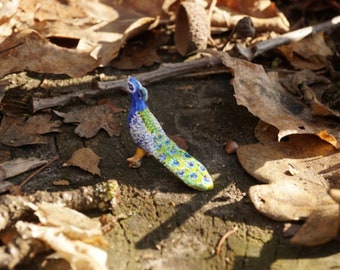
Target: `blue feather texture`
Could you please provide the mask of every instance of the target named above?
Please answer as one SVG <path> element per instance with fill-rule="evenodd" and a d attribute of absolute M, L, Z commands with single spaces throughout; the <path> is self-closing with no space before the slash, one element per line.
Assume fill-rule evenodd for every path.
<path fill-rule="evenodd" d="M 203 191 L 209 190 L 213 189 L 214 185 L 211 177 L 206 168 L 197 160 L 188 153 L 176 145 L 166 134 L 158 121 L 148 108 L 146 104 L 148 97 L 147 89 L 143 87 L 141 83 L 135 78 L 130 76 L 128 79 L 128 87 L 131 97 L 131 104 L 128 116 L 128 125 L 131 136 L 138 148 L 145 152 L 140 156 L 140 152 L 133 157 L 128 159 L 131 162 L 138 162 L 146 152 L 147 153 L 153 156 L 159 161 L 169 170 L 186 184 L 192 188 Z"/>

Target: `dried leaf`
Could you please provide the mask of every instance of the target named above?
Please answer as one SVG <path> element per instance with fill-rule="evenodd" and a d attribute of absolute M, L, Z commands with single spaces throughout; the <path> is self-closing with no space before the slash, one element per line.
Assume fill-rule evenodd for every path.
<path fill-rule="evenodd" d="M 317 207 L 325 200 L 330 200 L 327 196 L 327 191 L 325 187 L 303 180 L 298 181 L 296 180 L 291 180 L 289 181 L 280 181 L 267 185 L 259 185 L 251 186 L 249 190 L 249 195 L 255 207 L 259 212 L 272 219 L 280 221 L 302 220 L 307 218 L 314 210 Z"/>
<path fill-rule="evenodd" d="M 283 33 L 289 31 L 289 23 L 287 19 L 284 14 L 280 12 L 273 2 L 267 0 L 261 1 L 263 0 L 228 0 L 226 1 L 219 1 L 217 6 L 214 10 L 211 20 L 211 26 L 216 27 L 225 27 L 234 28 L 239 20 L 246 16 L 250 16 L 255 27 L 257 32 L 268 31 L 273 31 L 279 33 Z"/>
<path fill-rule="evenodd" d="M 286 45 L 280 46 L 278 49 L 286 58 L 290 63 L 294 68 L 304 69 L 318 70 L 327 66 L 327 56 L 333 55 L 333 53 L 326 43 L 324 39 L 324 32 L 320 32 L 297 42 Z"/>
<path fill-rule="evenodd" d="M 72 111 L 68 113 L 64 113 L 56 111 L 54 111 L 57 115 L 64 118 L 64 123 L 79 123 L 78 127 L 75 129 L 75 133 L 81 137 L 90 138 L 96 135 L 98 131 L 102 128 L 111 136 L 119 136 L 121 129 L 121 124 L 117 117 L 116 113 L 122 112 L 123 110 L 113 106 L 112 104 L 104 104 L 100 105 L 91 107 L 87 107 L 77 110 Z"/>
<path fill-rule="evenodd" d="M 329 181 L 340 173 L 338 165 L 340 158 L 340 151 L 335 149 L 329 144 L 321 140 L 317 136 L 307 135 L 293 135 L 289 136 L 288 141 L 277 142 L 275 139 L 278 131 L 262 122 L 256 127 L 256 137 L 262 141 L 256 144 L 240 146 L 237 151 L 238 158 L 241 164 L 246 171 L 261 182 L 268 183 L 270 185 L 260 185 L 252 186 L 249 191 L 250 197 L 257 210 L 267 216 L 276 220 L 284 220 L 282 221 L 305 219 L 313 212 L 316 207 L 323 204 L 332 203 L 332 199 L 328 194 Z"/>
<path fill-rule="evenodd" d="M 20 116 L 9 116 L 5 114 L 3 117 L 0 128 L 0 143 L 11 146 L 16 147 L 24 145 L 37 144 L 43 144 L 47 143 L 47 138 L 40 135 L 53 132 L 59 132 L 58 127 L 63 123 L 60 121 L 51 121 L 51 115 L 47 114 L 40 114 L 31 116 L 27 118 Z"/>
<path fill-rule="evenodd" d="M 332 198 L 333 199 L 338 203 L 340 204 L 340 189 L 330 189 L 329 192 L 329 194 Z"/>
<path fill-rule="evenodd" d="M 307 220 L 300 229 L 294 236 L 291 240 L 292 243 L 302 245 L 311 246 L 320 245 L 325 243 L 333 239 L 337 236 L 339 232 L 340 226 L 339 204 L 333 203 L 334 204 L 321 205 L 317 207 L 309 216 Z"/>
<path fill-rule="evenodd" d="M 1 77 L 9 73 L 28 69 L 36 72 L 66 74 L 73 76 L 82 76 L 100 65 L 106 65 L 118 55 L 119 51 L 126 41 L 132 37 L 155 27 L 158 22 L 155 17 L 150 17 L 138 12 L 132 8 L 112 3 L 103 3 L 99 0 L 89 1 L 85 0 L 69 1 L 65 2 L 57 0 L 44 1 L 34 0 L 22 0 L 17 8 L 21 12 L 11 13 L 12 18 L 0 26 L 0 41 L 7 37 L 5 46 L 0 43 L 0 50 L 3 54 L 9 51 L 16 56 L 17 61 L 12 62 L 14 58 L 5 57 L 1 64 Z M 29 35 L 33 28 L 36 32 L 34 36 Z M 15 43 L 18 38 L 21 34 L 19 42 Z M 161 2 L 158 8 L 162 9 Z M 153 4 L 153 11 L 156 11 Z"/>
<path fill-rule="evenodd" d="M 16 158 L 18 159 L 15 159 L 3 162 L 0 165 L 1 172 L 2 172 L 4 177 L 3 179 L 9 178 L 23 173 L 27 171 L 38 167 L 47 163 L 47 160 L 42 160 L 35 158 L 30 158 L 26 159 L 20 158 Z"/>
<path fill-rule="evenodd" d="M 226 54 L 222 54 L 222 62 L 233 71 L 234 75 L 233 83 L 235 91 L 237 103 L 247 107 L 250 112 L 264 121 L 274 126 L 279 129 L 278 140 L 290 134 L 314 134 L 318 136 L 322 134 L 321 138 L 338 148 L 340 144 L 338 141 L 340 138 L 340 128 L 337 122 L 328 121 L 327 123 L 322 121 L 315 121 L 310 109 L 290 93 L 285 90 L 278 82 L 278 76 L 274 73 L 266 74 L 262 66 L 254 64 L 244 60 L 233 58 Z"/>
<path fill-rule="evenodd" d="M 322 97 L 331 84 L 330 80 L 324 76 L 318 75 L 314 72 L 310 70 L 303 70 L 290 74 L 279 74 L 280 83 L 284 86 L 286 90 L 298 95 L 304 99 L 307 104 L 310 104 L 313 114 L 313 115 L 326 116 L 331 116 L 340 117 L 340 112 L 332 110 L 325 105 L 321 103 Z"/>
<path fill-rule="evenodd" d="M 231 8 L 236 11 L 252 16 L 262 18 L 268 18 L 273 17 L 277 15 L 278 11 L 277 6 L 276 8 L 275 3 L 269 0 L 226 0 L 222 1 L 220 0 L 217 2 L 221 5 L 224 5 Z"/>
<path fill-rule="evenodd" d="M 76 77 L 85 75 L 88 72 L 94 69 L 98 65 L 97 61 L 86 53 L 60 47 L 51 43 L 37 32 L 32 30 L 23 30 L 13 34 L 3 41 L 0 45 L 0 52 L 2 61 L 0 63 L 0 78 L 10 73 L 27 70 L 44 73 L 50 73 L 65 74 Z"/>
<path fill-rule="evenodd" d="M 328 183 L 326 179 L 339 171 L 336 166 L 340 159 L 340 154 L 339 150 L 335 150 L 331 145 L 319 139 L 318 137 L 309 135 L 292 135 L 287 142 L 260 143 L 240 146 L 237 150 L 237 154 L 240 162 L 243 167 L 247 172 L 260 181 L 266 183 L 270 183 L 294 180 L 306 180 L 317 184 L 324 185 Z M 294 176 L 290 173 L 292 166 L 295 171 Z"/>
<path fill-rule="evenodd" d="M 103 238 L 100 242 L 94 241 L 98 236 L 102 236 L 101 225 L 97 220 L 93 220 L 81 213 L 75 210 L 69 208 L 54 204 L 50 203 L 37 203 L 38 208 L 34 214 L 38 217 L 41 223 L 45 226 L 49 226 L 58 228 L 62 229 L 63 234 L 71 239 L 80 239 L 85 242 L 91 244 L 95 243 L 99 246 L 103 246 L 105 242 Z"/>
<path fill-rule="evenodd" d="M 130 41 L 126 44 L 122 50 L 122 54 L 118 57 L 112 61 L 111 65 L 116 68 L 125 70 L 132 69 L 137 69 L 143 66 L 150 66 L 156 63 L 160 63 L 161 59 L 157 52 L 159 46 L 165 43 L 170 37 L 163 32 L 155 31 L 145 33 L 141 39 Z"/>
<path fill-rule="evenodd" d="M 92 220 L 86 216 L 76 211 L 60 205 L 43 203 L 36 205 L 32 205 L 36 210 L 35 214 L 39 217 L 40 221 L 43 225 L 36 225 L 28 222 L 18 221 L 15 226 L 20 235 L 24 238 L 30 238 L 39 239 L 54 250 L 63 258 L 70 263 L 72 269 L 98 270 L 107 269 L 106 264 L 107 254 L 102 248 L 106 243 L 98 221 Z"/>
<path fill-rule="evenodd" d="M 101 176 L 101 173 L 99 167 L 98 169 L 98 165 L 99 163 L 101 158 L 97 155 L 89 148 L 83 148 L 78 150 L 77 150 L 73 153 L 71 158 L 62 165 L 65 166 L 76 166 L 95 175 Z"/>

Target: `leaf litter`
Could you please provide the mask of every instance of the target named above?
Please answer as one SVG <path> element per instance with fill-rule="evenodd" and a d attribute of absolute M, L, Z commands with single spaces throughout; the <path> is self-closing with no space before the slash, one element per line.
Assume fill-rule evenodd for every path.
<path fill-rule="evenodd" d="M 262 66 L 231 56 L 225 52 L 218 54 L 225 66 L 229 68 L 234 76 L 233 83 L 237 103 L 246 107 L 253 114 L 261 119 L 255 135 L 260 143 L 240 146 L 236 151 L 241 164 L 246 171 L 264 184 L 252 186 L 248 192 L 257 211 L 271 218 L 283 221 L 307 220 L 292 239 L 293 244 L 318 245 L 334 239 L 339 231 L 339 173 L 339 136 L 338 111 L 322 103 L 322 96 L 326 90 L 315 86 L 332 84 L 330 80 L 312 71 L 327 67 L 329 55 L 334 55 L 334 48 L 328 46 L 324 32 L 277 49 L 294 68 L 303 70 L 283 75 L 279 72 L 266 72 Z M 52 1 L 56 8 L 50 9 L 51 3 L 23 0 L 19 1 L 6 1 L 0 11 L 0 52 L 3 56 L 0 77 L 13 72 L 28 70 L 43 73 L 65 74 L 76 77 L 85 75 L 96 67 L 108 65 L 112 59 L 116 59 L 125 42 L 135 36 L 159 25 L 158 15 L 169 23 L 174 18 L 179 2 L 173 1 L 157 2 L 157 8 L 146 9 L 135 1 L 125 1 L 120 5 L 106 5 L 98 1 Z M 257 31 L 273 30 L 280 34 L 289 30 L 289 22 L 271 1 L 246 1 L 242 6 L 239 1 L 218 1 L 215 7 L 210 7 L 206 1 L 197 1 L 205 10 L 211 9 L 211 25 L 217 29 L 233 28 L 242 17 L 250 16 Z M 40 135 L 52 132 L 59 132 L 60 121 L 53 121 L 47 113 L 30 116 L 3 114 L 0 130 L 2 144 L 16 147 L 27 144 L 46 143 L 46 138 Z M 91 269 L 105 269 L 105 265 L 87 261 L 92 255 L 77 254 L 78 247 L 88 250 L 85 242 L 73 243 L 66 237 L 73 235 L 64 219 L 57 225 L 66 228 L 65 232 L 51 224 L 45 224 L 43 215 L 38 216 L 43 224 L 39 225 L 17 222 L 17 229 L 26 237 L 40 238 L 66 257 L 75 268 L 86 265 Z M 94 137 L 102 127 L 111 136 L 120 135 L 120 124 L 115 114 L 122 110 L 106 104 L 102 104 L 66 113 L 55 111 L 67 123 L 78 123 L 75 133 L 84 138 Z M 127 63 L 117 61 L 112 64 L 119 68 L 137 68 L 161 62 L 152 40 L 145 51 L 141 50 L 135 54 L 133 46 L 126 45 Z M 65 164 L 79 167 L 95 175 L 101 175 L 98 165 L 101 158 L 88 148 L 78 149 Z M 59 212 L 48 205 L 40 205 L 40 211 L 51 214 Z M 106 260 L 106 253 L 96 249 L 99 258 L 103 258 L 100 263 Z M 49 234 L 62 236 L 50 239 Z M 68 253 L 63 246 L 76 252 Z M 139 61 L 133 63 L 136 54 Z"/>
<path fill-rule="evenodd" d="M 118 108 L 112 103 L 108 103 L 106 104 L 102 104 L 95 106 L 88 106 L 84 108 L 77 109 L 67 113 L 60 112 L 58 111 L 54 111 L 57 115 L 63 118 L 64 123 L 77 123 L 78 125 L 74 132 L 81 137 L 88 138 L 95 136 L 100 129 L 104 129 L 110 136 L 120 136 L 121 126 L 120 120 L 116 114 L 125 110 Z"/>

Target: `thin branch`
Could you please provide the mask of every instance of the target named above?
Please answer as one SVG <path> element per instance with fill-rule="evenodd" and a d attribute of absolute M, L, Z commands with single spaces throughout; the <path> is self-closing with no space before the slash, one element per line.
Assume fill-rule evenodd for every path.
<path fill-rule="evenodd" d="M 221 255 L 221 251 L 223 243 L 227 240 L 226 239 L 236 232 L 238 229 L 238 227 L 236 226 L 231 230 L 230 230 L 223 235 L 219 241 L 215 249 L 215 254 L 213 255 L 218 256 L 220 256 Z"/>
<path fill-rule="evenodd" d="M 256 57 L 266 52 L 279 46 L 293 42 L 298 41 L 313 33 L 324 31 L 328 31 L 336 27 L 340 27 L 340 16 L 337 16 L 332 19 L 328 21 L 312 26 L 307 27 L 295 30 L 284 34 L 276 38 L 275 38 L 260 42 L 252 46 L 245 48 L 238 44 L 236 46 L 240 54 L 250 61 Z"/>
<path fill-rule="evenodd" d="M 56 161 L 60 157 L 55 157 L 47 163 L 42 166 L 34 172 L 21 182 L 13 192 L 13 195 L 19 195 L 21 191 L 21 188 L 36 175 Z"/>
<path fill-rule="evenodd" d="M 134 76 L 145 85 L 153 83 L 165 79 L 179 76 L 207 68 L 216 66 L 221 64 L 221 58 L 218 56 L 212 56 L 186 62 L 175 63 L 175 64 L 170 63 L 161 65 L 157 70 L 140 74 Z M 105 91 L 109 90 L 120 89 L 125 90 L 127 82 L 126 78 L 113 81 L 102 81 L 96 82 L 97 88 L 86 90 L 78 91 L 78 92 L 51 98 L 33 98 L 32 103 L 33 112 L 35 112 L 47 108 L 58 106 L 63 106 L 69 103 L 73 100 L 77 98 L 83 98 L 87 96 L 92 96 L 97 95 Z"/>

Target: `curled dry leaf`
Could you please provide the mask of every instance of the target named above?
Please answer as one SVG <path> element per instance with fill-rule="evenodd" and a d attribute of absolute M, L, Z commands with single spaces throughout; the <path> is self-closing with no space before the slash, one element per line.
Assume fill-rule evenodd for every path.
<path fill-rule="evenodd" d="M 73 76 L 82 76 L 100 65 L 106 65 L 118 55 L 120 49 L 128 39 L 156 26 L 158 22 L 154 17 L 149 17 L 135 11 L 133 6 L 125 7 L 119 4 L 109 3 L 103 3 L 99 0 L 89 1 L 85 0 L 73 1 L 65 1 L 53 0 L 49 1 L 29 0 L 23 0 L 19 2 L 11 1 L 17 4 L 11 7 L 16 11 L 7 13 L 10 19 L 0 22 L 0 42 L 7 38 L 0 47 L 3 55 L 1 65 L 1 77 L 11 72 L 30 70 L 45 73 L 61 73 Z M 16 56 L 17 61 L 13 61 L 13 55 Z"/>
<path fill-rule="evenodd" d="M 102 238 L 101 224 L 96 220 L 91 219 L 83 214 L 75 210 L 55 204 L 43 202 L 44 203 L 38 203 L 34 214 L 38 217 L 40 222 L 45 226 L 50 226 L 60 228 L 62 229 L 63 234 L 71 239 L 81 239 L 85 242 L 91 244 L 95 244 L 98 246 L 104 246 L 106 241 Z"/>
<path fill-rule="evenodd" d="M 61 131 L 57 128 L 63 123 L 60 121 L 51 121 L 51 115 L 47 114 L 41 114 L 30 116 L 26 118 L 20 115 L 16 116 L 11 116 L 4 114 L 1 122 L 0 131 L 0 142 L 6 145 L 16 147 L 24 145 L 37 144 L 43 144 L 47 143 L 47 138 L 40 135 L 43 134 Z"/>
<path fill-rule="evenodd" d="M 217 6 L 214 10 L 211 20 L 211 26 L 218 27 L 223 27 L 234 28 L 239 20 L 246 16 L 250 16 L 253 22 L 257 32 L 268 31 L 273 31 L 279 33 L 283 33 L 289 31 L 289 23 L 284 14 L 280 12 L 273 2 L 266 0 L 253 0 L 243 1 L 219 1 Z"/>
<path fill-rule="evenodd" d="M 323 31 L 316 34 L 301 40 L 301 41 L 281 46 L 277 48 L 280 53 L 288 60 L 290 64 L 296 68 L 301 69 L 305 69 L 318 70 L 323 68 L 327 66 L 327 57 L 334 54 L 325 41 Z"/>
<path fill-rule="evenodd" d="M 315 121 L 311 110 L 294 96 L 283 88 L 279 83 L 278 74 L 274 73 L 266 74 L 262 66 L 254 64 L 244 60 L 231 57 L 225 53 L 222 56 L 222 62 L 231 69 L 234 75 L 233 85 L 235 92 L 235 97 L 238 104 L 247 107 L 250 112 L 264 121 L 274 126 L 279 129 L 278 138 L 280 140 L 284 137 L 291 134 L 314 134 L 336 147 L 340 147 L 339 138 L 340 140 L 340 128 L 337 122 L 331 120 L 327 122 L 319 121 Z"/>
<path fill-rule="evenodd" d="M 280 83 L 284 86 L 286 90 L 300 96 L 308 104 L 310 104 L 312 111 L 313 115 L 325 116 L 340 117 L 340 112 L 333 110 L 325 105 L 321 103 L 322 97 L 331 84 L 331 81 L 327 78 L 323 76 L 317 74 L 311 70 L 302 70 L 291 74 L 279 74 Z"/>
<path fill-rule="evenodd" d="M 23 30 L 10 36 L 0 44 L 0 52 L 2 61 L 0 63 L 0 78 L 10 73 L 27 70 L 44 73 L 50 73 L 65 74 L 76 77 L 84 75 L 95 68 L 99 63 L 87 53 L 64 48 L 63 48 L 51 43 L 37 32 L 32 30 Z"/>
<path fill-rule="evenodd" d="M 43 225 L 38 225 L 22 221 L 18 221 L 15 226 L 20 235 L 26 239 L 32 238 L 40 240 L 57 252 L 60 256 L 70 263 L 72 269 L 80 269 L 97 270 L 106 269 L 107 254 L 102 248 L 106 242 L 105 242 L 99 221 L 92 220 L 86 216 L 76 211 L 60 205 L 42 203 L 35 206 L 36 210 L 35 213 Z"/>
<path fill-rule="evenodd" d="M 101 158 L 96 154 L 89 148 L 82 148 L 78 150 L 77 150 L 73 153 L 71 158 L 62 165 L 65 166 L 76 166 L 95 175 L 101 176 L 101 173 L 99 167 L 98 169 L 98 165 L 99 163 Z"/>

